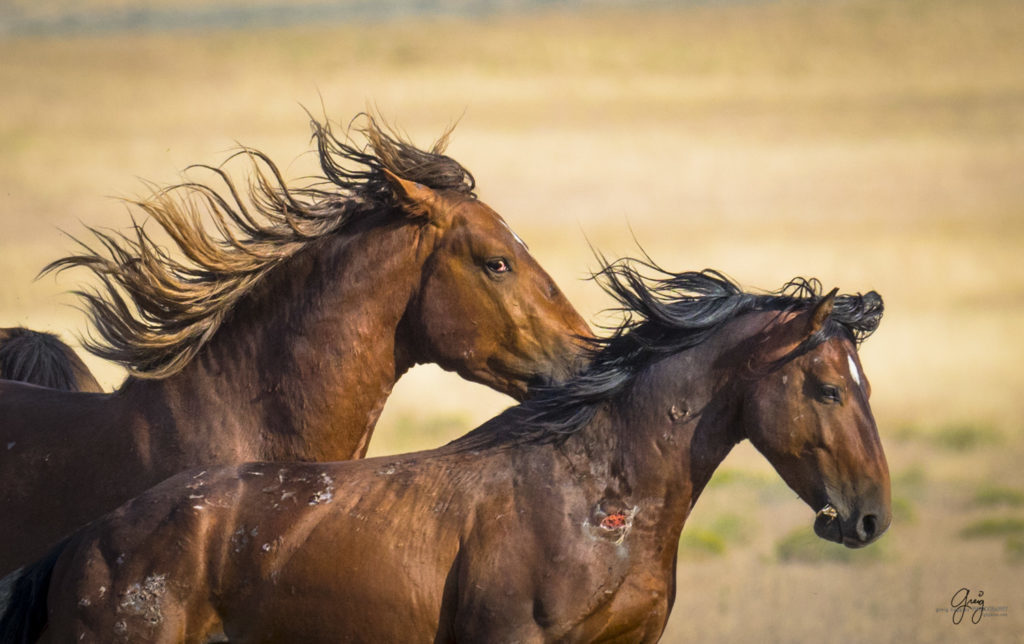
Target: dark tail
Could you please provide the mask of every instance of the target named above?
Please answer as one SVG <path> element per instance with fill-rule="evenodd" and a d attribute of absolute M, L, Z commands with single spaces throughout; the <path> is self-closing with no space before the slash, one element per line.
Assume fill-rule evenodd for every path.
<path fill-rule="evenodd" d="M 47 625 L 47 597 L 53 571 L 59 557 L 69 542 L 65 539 L 41 559 L 13 573 L 0 581 L 0 610 L 5 610 L 0 618 L 0 644 L 28 644 L 37 641 Z M 8 594 L 6 606 L 3 605 L 3 595 Z"/>

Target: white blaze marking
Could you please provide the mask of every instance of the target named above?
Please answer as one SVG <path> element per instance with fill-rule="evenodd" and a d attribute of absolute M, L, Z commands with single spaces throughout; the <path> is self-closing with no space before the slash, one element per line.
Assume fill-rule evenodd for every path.
<path fill-rule="evenodd" d="M 855 383 L 859 386 L 861 386 L 861 379 L 858 367 L 852 357 L 853 356 L 848 355 L 848 362 L 851 374 Z"/>

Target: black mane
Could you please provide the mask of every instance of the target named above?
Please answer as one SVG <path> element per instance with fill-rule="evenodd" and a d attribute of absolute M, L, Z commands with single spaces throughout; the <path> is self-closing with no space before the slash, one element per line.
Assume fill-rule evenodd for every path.
<path fill-rule="evenodd" d="M 795 278 L 773 293 L 745 293 L 736 283 L 715 270 L 674 273 L 661 268 L 650 260 L 622 259 L 609 263 L 600 255 L 601 269 L 595 276 L 603 287 L 620 305 L 612 310 L 622 312 L 626 318 L 606 337 L 592 341 L 589 365 L 585 371 L 567 382 L 542 388 L 529 400 L 507 413 L 515 414 L 521 425 L 516 438 L 536 440 L 555 440 L 578 430 L 592 419 L 600 403 L 620 391 L 639 372 L 657 358 L 697 346 L 728 322 L 742 314 L 766 311 L 786 312 L 806 310 L 820 301 L 823 296 L 821 283 L 815 279 Z M 863 294 L 836 296 L 832 313 L 825 328 L 796 349 L 795 354 L 807 351 L 840 334 L 858 344 L 876 330 L 884 311 L 883 298 L 873 290 Z M 479 438 L 487 434 L 488 424 L 480 428 Z"/>
<path fill-rule="evenodd" d="M 0 346 L 0 378 L 25 382 L 45 387 L 70 391 L 77 389 L 77 383 L 68 353 L 70 349 L 54 334 L 35 331 L 20 326 L 8 330 L 8 337 Z"/>
<path fill-rule="evenodd" d="M 475 180 L 471 173 L 458 162 L 444 154 L 452 128 L 445 131 L 429 150 L 420 149 L 396 133 L 383 123 L 379 125 L 371 114 L 359 114 L 354 121 L 362 120 L 362 124 L 350 129 L 364 136 L 369 148 L 355 144 L 348 133 L 342 139 L 335 135 L 328 121 L 321 122 L 311 118 L 311 125 L 326 189 L 307 188 L 299 192 L 322 198 L 325 205 L 335 205 L 340 198 L 354 198 L 359 201 L 376 205 L 391 205 L 395 200 L 393 187 L 384 174 L 386 170 L 404 179 L 418 183 L 435 190 L 453 191 L 475 199 Z"/>

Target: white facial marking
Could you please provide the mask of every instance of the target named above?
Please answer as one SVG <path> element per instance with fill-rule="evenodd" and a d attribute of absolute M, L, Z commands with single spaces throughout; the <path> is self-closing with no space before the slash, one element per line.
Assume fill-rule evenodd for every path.
<path fill-rule="evenodd" d="M 522 245 L 524 249 L 529 249 L 525 243 L 511 227 L 503 220 L 500 221 L 504 226 L 511 234 L 516 241 L 521 245 Z"/>
<path fill-rule="evenodd" d="M 852 356 L 848 355 L 848 362 L 851 374 L 855 383 L 859 386 L 861 386 L 861 379 L 860 375 L 859 370 Z"/>

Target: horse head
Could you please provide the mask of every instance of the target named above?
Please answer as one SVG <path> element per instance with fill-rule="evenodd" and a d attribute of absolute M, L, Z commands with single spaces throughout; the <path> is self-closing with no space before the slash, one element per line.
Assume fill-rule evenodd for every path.
<path fill-rule="evenodd" d="M 776 317 L 760 338 L 754 356 L 756 376 L 744 394 L 743 414 L 749 440 L 772 464 L 789 486 L 817 513 L 814 528 L 819 537 L 853 547 L 863 547 L 880 537 L 891 523 L 890 481 L 887 463 L 869 403 L 870 387 L 860 365 L 855 337 L 841 322 L 831 320 L 836 299 L 834 290 L 809 309 Z M 862 298 L 880 300 L 876 294 L 870 293 Z"/>
<path fill-rule="evenodd" d="M 591 336 L 589 327 L 530 253 L 524 243 L 495 211 L 474 197 L 455 191 L 436 190 L 386 171 L 400 204 L 410 216 L 420 218 L 433 234 L 435 240 L 430 256 L 425 262 L 421 284 L 408 313 L 409 328 L 421 350 L 418 361 L 432 363 L 522 400 L 530 385 L 563 380 L 576 371 L 585 339 Z"/>

